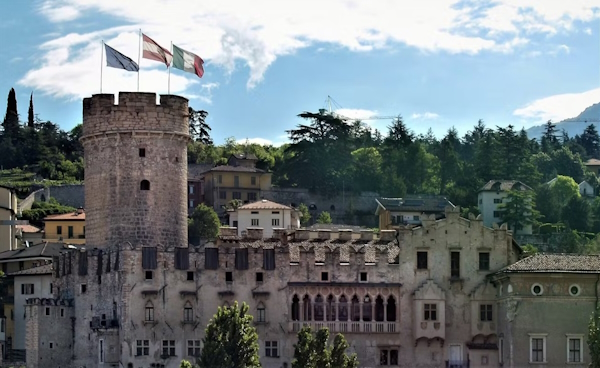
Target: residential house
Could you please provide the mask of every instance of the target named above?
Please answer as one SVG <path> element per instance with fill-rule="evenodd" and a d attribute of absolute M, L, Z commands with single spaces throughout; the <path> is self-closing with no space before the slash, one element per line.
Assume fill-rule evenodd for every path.
<path fill-rule="evenodd" d="M 85 212 L 83 208 L 79 208 L 74 212 L 52 215 L 48 216 L 43 219 L 44 225 L 44 240 L 51 242 L 62 242 L 70 244 L 85 244 Z"/>
<path fill-rule="evenodd" d="M 578 185 L 580 195 L 584 197 L 590 197 L 592 198 L 596 196 L 596 192 L 594 186 L 591 185 L 591 184 L 584 180 L 580 183 Z"/>
<path fill-rule="evenodd" d="M 456 207 L 444 196 L 426 195 L 409 195 L 404 198 L 376 198 L 377 208 L 375 213 L 379 218 L 379 229 L 396 229 L 408 225 L 416 226 L 421 224 L 422 215 L 434 215 L 436 219 L 440 219 L 444 217 L 445 213 L 445 209 L 448 205 L 452 208 Z"/>
<path fill-rule="evenodd" d="M 52 262 L 34 267 L 7 274 L 14 279 L 14 288 L 15 292 L 14 299 L 14 337 L 12 347 L 13 351 L 24 351 L 26 348 L 26 321 L 25 310 L 26 300 L 30 298 L 53 298 L 53 267 Z M 46 318 L 65 318 L 64 310 L 60 313 L 50 313 L 49 307 L 43 311 Z M 67 343 L 63 341 L 54 341 L 55 344 Z M 54 343 L 50 341 L 47 343 Z"/>
<path fill-rule="evenodd" d="M 271 176 L 272 174 L 256 167 L 257 157 L 251 154 L 244 154 L 242 155 L 231 155 L 227 164 L 214 167 L 204 174 L 205 196 L 206 202 L 216 210 L 219 214 L 224 214 L 226 205 L 231 201 L 236 199 L 246 203 L 254 202 L 261 198 L 261 191 L 271 190 Z"/>
<path fill-rule="evenodd" d="M 600 160 L 598 159 L 593 158 L 586 161 L 585 165 L 587 169 L 593 172 L 599 176 L 600 176 Z"/>
<path fill-rule="evenodd" d="M 52 263 L 53 257 L 58 255 L 62 251 L 69 248 L 65 244 L 44 242 L 40 244 L 0 253 L 0 263 L 2 271 L 6 276 L 0 286 L 0 291 L 3 316 L 5 317 L 5 328 L 6 344 L 4 359 L 11 361 L 24 359 L 24 350 L 23 340 L 15 347 L 17 326 L 22 330 L 18 333 L 21 339 L 25 332 L 23 312 L 23 303 L 17 308 L 15 301 L 15 297 L 21 295 L 28 295 L 22 293 L 20 286 L 15 290 L 13 274 Z M 24 302 L 23 297 L 19 301 Z M 21 324 L 17 325 L 20 320 Z"/>
<path fill-rule="evenodd" d="M 195 208 L 202 203 L 205 203 L 205 173 L 209 171 L 213 166 L 210 164 L 188 164 L 188 180 L 187 178 L 188 186 L 187 192 L 188 194 L 188 213 L 191 215 Z"/>
<path fill-rule="evenodd" d="M 33 225 L 28 224 L 26 225 L 16 225 L 16 234 L 22 245 L 20 246 L 25 246 L 34 245 L 43 242 L 43 230 Z"/>
<path fill-rule="evenodd" d="M 16 235 L 16 223 L 10 223 L 17 220 L 17 199 L 16 192 L 11 188 L 3 186 L 0 186 L 0 252 L 10 250 L 16 249 L 18 245 Z"/>
<path fill-rule="evenodd" d="M 506 368 L 517 368 L 531 366 L 542 366 L 547 368 L 572 367 L 586 368 L 591 362 L 588 347 L 588 324 L 598 302 L 598 280 L 600 276 L 600 255 L 537 254 L 521 260 L 506 267 L 492 275 L 491 279 L 495 286 L 497 298 L 498 335 L 500 339 L 498 345 L 499 363 Z"/>
<path fill-rule="evenodd" d="M 300 220 L 301 212 L 291 207 L 263 199 L 262 200 L 246 204 L 241 206 L 235 210 L 228 211 L 229 215 L 229 225 L 237 229 L 238 236 L 242 236 L 248 228 L 255 227 L 259 227 L 263 228 L 263 235 L 267 238 L 271 237 L 275 228 L 292 229 L 296 229 L 300 228 Z"/>
<path fill-rule="evenodd" d="M 520 181 L 512 180 L 490 180 L 479 190 L 478 197 L 478 208 L 482 216 L 484 225 L 490 227 L 492 227 L 494 223 L 498 224 L 502 224 L 502 210 L 500 206 L 506 199 L 511 190 L 529 191 L 533 189 Z M 532 225 L 527 225 L 520 229 L 516 229 L 515 233 L 519 235 L 527 235 L 532 234 Z M 514 231 L 515 229 L 509 229 Z"/>

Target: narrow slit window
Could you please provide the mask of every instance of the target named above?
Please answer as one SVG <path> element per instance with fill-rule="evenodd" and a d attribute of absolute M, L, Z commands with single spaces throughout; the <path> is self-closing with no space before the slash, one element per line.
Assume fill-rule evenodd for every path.
<path fill-rule="evenodd" d="M 145 157 L 146 155 L 145 148 L 139 148 L 139 157 Z"/>

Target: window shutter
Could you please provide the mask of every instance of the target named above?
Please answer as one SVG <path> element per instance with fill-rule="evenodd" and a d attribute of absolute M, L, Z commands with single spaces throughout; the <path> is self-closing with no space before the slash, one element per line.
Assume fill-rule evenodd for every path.
<path fill-rule="evenodd" d="M 248 268 L 248 249 L 246 248 L 243 248 L 239 249 L 235 249 L 235 269 L 238 270 L 247 270 Z"/>
<path fill-rule="evenodd" d="M 142 247 L 142 268 L 144 269 L 153 270 L 157 268 L 157 248 L 155 247 Z"/>
<path fill-rule="evenodd" d="M 25 285 L 23 284 L 21 284 L 21 293 L 22 295 L 25 294 Z"/>
<path fill-rule="evenodd" d="M 219 261 L 219 259 L 218 248 L 205 248 L 205 269 L 218 269 Z"/>
<path fill-rule="evenodd" d="M 34 291 L 34 284 L 30 284 L 31 286 L 31 294 L 32 294 L 36 293 Z"/>
<path fill-rule="evenodd" d="M 85 251 L 81 252 L 80 250 L 79 255 L 79 267 L 78 271 L 80 276 L 83 276 L 87 275 L 88 269 L 88 261 L 87 252 Z"/>
<path fill-rule="evenodd" d="M 109 251 L 107 254 L 107 263 L 106 272 L 109 273 L 110 273 L 111 269 L 111 253 L 113 252 Z"/>
<path fill-rule="evenodd" d="M 67 274 L 71 274 L 72 270 L 72 257 L 73 255 L 70 251 L 68 254 L 67 252 L 68 261 Z"/>
<path fill-rule="evenodd" d="M 189 248 L 185 247 L 176 247 L 175 250 L 175 268 L 181 270 L 185 270 L 189 269 Z"/>
<path fill-rule="evenodd" d="M 100 249 L 97 256 L 97 273 L 98 284 L 101 284 L 101 278 L 103 267 L 103 251 L 104 250 Z"/>
<path fill-rule="evenodd" d="M 53 262 L 55 269 L 54 268 L 55 273 L 55 277 L 58 278 L 60 277 L 60 256 L 54 256 L 53 258 Z M 64 268 L 64 263 L 63 266 Z M 64 271 L 63 272 L 64 274 Z"/>
<path fill-rule="evenodd" d="M 266 270 L 274 270 L 275 268 L 275 250 L 273 249 L 263 249 L 263 268 Z"/>

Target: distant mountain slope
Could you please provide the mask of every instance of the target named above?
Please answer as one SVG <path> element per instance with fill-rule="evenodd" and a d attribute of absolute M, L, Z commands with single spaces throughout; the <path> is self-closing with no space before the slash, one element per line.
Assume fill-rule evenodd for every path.
<path fill-rule="evenodd" d="M 572 137 L 583 132 L 586 127 L 590 124 L 596 125 L 597 129 L 600 130 L 600 103 L 596 103 L 586 109 L 576 117 L 567 119 L 556 123 L 556 127 L 557 131 L 562 132 L 563 129 Z M 539 126 L 534 126 L 526 130 L 529 138 L 533 138 L 540 139 L 544 131 L 544 125 L 537 125 Z"/>

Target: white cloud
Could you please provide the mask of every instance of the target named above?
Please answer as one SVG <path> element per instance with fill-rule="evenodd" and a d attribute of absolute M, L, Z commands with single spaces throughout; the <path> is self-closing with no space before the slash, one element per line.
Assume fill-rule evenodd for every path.
<path fill-rule="evenodd" d="M 584 34 L 585 33 L 588 35 L 592 35 L 592 30 L 591 28 L 587 28 L 584 30 Z"/>
<path fill-rule="evenodd" d="M 377 116 L 377 111 L 362 109 L 352 109 L 342 108 L 334 111 L 337 114 L 345 118 L 350 118 L 348 119 L 367 121 L 371 118 Z"/>
<path fill-rule="evenodd" d="M 549 120 L 558 121 L 574 117 L 581 113 L 584 109 L 600 101 L 600 88 L 596 88 L 585 92 L 560 94 L 546 97 L 533 101 L 521 108 L 514 111 L 513 114 L 527 119 L 538 121 L 545 121 Z"/>
<path fill-rule="evenodd" d="M 431 120 L 436 119 L 440 116 L 437 113 L 427 112 L 423 113 L 413 113 L 410 117 L 411 119 L 420 120 Z"/>
<path fill-rule="evenodd" d="M 15 63 L 23 60 L 23 57 L 16 57 L 12 58 L 9 62 L 11 63 Z"/>
<path fill-rule="evenodd" d="M 52 22 L 60 23 L 91 16 L 100 18 L 123 26 L 54 38 L 42 45 L 40 59 L 44 60 L 20 81 L 50 94 L 75 98 L 95 92 L 93 80 L 99 80 L 99 46 L 102 39 L 136 60 L 138 51 L 137 29 L 141 29 L 166 48 L 172 41 L 179 46 L 199 54 L 206 62 L 206 80 L 218 66 L 230 74 L 241 61 L 251 70 L 246 87 L 251 88 L 261 82 L 268 68 L 277 58 L 314 44 L 343 47 L 356 52 L 388 47 L 391 43 L 398 42 L 424 51 L 475 54 L 483 51 L 508 52 L 528 46 L 530 37 L 535 34 L 550 35 L 560 32 L 571 32 L 576 22 L 590 22 L 600 17 L 600 11 L 587 0 L 554 1 L 526 0 L 486 0 L 484 4 L 459 0 L 436 0 L 433 12 L 431 3 L 390 0 L 369 1 L 347 0 L 294 0 L 284 1 L 262 0 L 206 0 L 191 7 L 189 0 L 145 0 L 142 7 L 135 1 L 111 0 L 45 0 L 39 11 Z M 118 73 L 113 76 L 108 73 L 107 88 L 131 87 L 131 74 Z M 172 79 L 173 92 L 181 92 L 195 84 L 196 80 L 178 75 Z M 162 74 L 153 74 L 159 79 L 151 81 L 142 73 L 142 86 L 149 89 L 163 85 Z M 142 68 L 160 70 L 158 63 L 142 59 Z M 345 21 L 335 23 L 331 17 Z M 62 56 L 60 64 L 54 56 Z"/>

